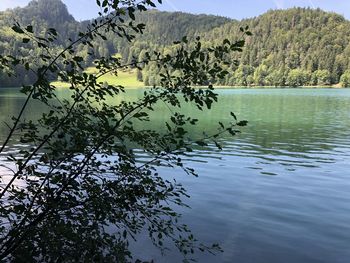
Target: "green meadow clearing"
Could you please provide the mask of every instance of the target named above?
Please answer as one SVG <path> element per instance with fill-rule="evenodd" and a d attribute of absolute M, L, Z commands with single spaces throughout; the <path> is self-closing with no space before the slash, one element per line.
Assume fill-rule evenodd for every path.
<path fill-rule="evenodd" d="M 111 73 L 109 73 L 99 78 L 99 82 L 106 83 L 110 85 L 119 85 L 130 88 L 135 88 L 144 87 L 144 83 L 138 80 L 137 79 L 137 70 L 135 69 L 130 69 L 123 71 L 119 71 L 117 76 Z M 51 84 L 57 87 L 70 87 L 70 83 L 58 81 L 55 81 L 51 83 Z M 85 70 L 86 73 L 93 74 L 97 73 L 97 69 L 93 67 L 90 67 Z"/>

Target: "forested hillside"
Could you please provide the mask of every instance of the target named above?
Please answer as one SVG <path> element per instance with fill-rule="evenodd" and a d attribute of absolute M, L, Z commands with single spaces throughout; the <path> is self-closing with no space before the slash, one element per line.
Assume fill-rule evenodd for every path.
<path fill-rule="evenodd" d="M 153 10 L 139 14 L 137 21 L 147 25 L 144 35 L 138 36 L 129 44 L 117 35 L 109 35 L 108 40 L 99 40 L 93 51 L 96 57 L 120 54 L 126 62 L 141 60 L 145 57 L 146 52 L 154 50 L 165 52 L 171 52 L 174 41 L 180 39 L 186 35 L 190 41 L 197 36 L 201 36 L 204 44 L 222 41 L 225 37 L 236 41 L 240 36 L 240 27 L 248 25 L 253 34 L 247 41 L 246 46 L 239 57 L 232 57 L 232 61 L 239 58 L 240 66 L 233 64 L 228 69 L 229 73 L 218 85 L 252 86 L 250 85 L 289 86 L 316 85 L 329 85 L 341 83 L 344 87 L 350 85 L 350 22 L 346 20 L 340 15 L 312 9 L 294 8 L 295 9 L 271 11 L 255 18 L 238 21 L 216 16 L 187 14 L 178 12 L 172 13 Z M 22 43 L 22 39 L 17 37 L 11 29 L 14 19 L 23 25 L 32 24 L 35 32 L 43 35 L 47 34 L 48 28 L 53 27 L 57 29 L 63 39 L 74 38 L 76 33 L 85 27 L 85 22 L 78 22 L 69 14 L 65 5 L 59 0 L 38 0 L 32 2 L 26 7 L 0 13 L 0 55 L 8 54 L 31 58 L 34 63 L 40 49 Z M 33 81 L 32 76 L 20 68 L 16 68 L 17 76 L 10 78 L 4 73 L 0 71 L 0 86 L 16 86 Z M 151 65 L 145 67 L 143 71 L 138 73 L 137 77 L 147 85 L 157 84 L 156 74 L 157 68 Z M 81 46 L 78 50 L 79 55 L 85 58 L 84 66 L 90 66 L 94 60 L 87 55 L 92 52 L 88 48 Z M 58 50 L 66 43 L 62 40 L 56 42 L 55 46 L 51 47 L 53 53 Z M 50 16 L 45 15 L 50 8 Z"/>
<path fill-rule="evenodd" d="M 249 39 L 241 57 L 241 64 L 232 76 L 231 75 L 225 84 L 232 85 L 272 85 L 277 86 L 326 85 L 338 83 L 345 72 L 342 81 L 348 82 L 350 65 L 350 23 L 338 14 L 325 12 L 320 10 L 293 8 L 295 9 L 272 11 L 256 18 L 244 20 L 239 23 L 241 25 L 248 25 L 254 36 Z M 231 23 L 216 29 L 207 34 L 207 39 L 215 39 L 220 36 L 233 35 L 239 30 L 237 23 Z"/>

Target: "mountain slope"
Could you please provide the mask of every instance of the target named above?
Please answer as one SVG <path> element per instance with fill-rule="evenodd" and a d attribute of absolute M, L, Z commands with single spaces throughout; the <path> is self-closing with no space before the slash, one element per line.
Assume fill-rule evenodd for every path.
<path fill-rule="evenodd" d="M 154 10 L 141 13 L 137 18 L 138 22 L 145 23 L 147 27 L 144 34 L 137 36 L 133 42 L 129 43 L 117 36 L 110 34 L 107 41 L 101 40 L 97 41 L 94 49 L 96 57 L 112 55 L 118 53 L 122 55 L 126 62 L 136 59 L 141 59 L 146 51 L 151 50 L 163 51 L 171 48 L 172 43 L 186 35 L 191 39 L 199 35 L 206 44 L 220 42 L 225 38 L 233 40 L 240 38 L 239 27 L 248 25 L 254 36 L 247 38 L 247 44 L 242 54 L 232 54 L 232 59 L 240 59 L 241 63 L 240 67 L 232 66 L 228 69 L 230 73 L 226 78 L 216 84 L 227 85 L 272 85 L 276 86 L 325 85 L 337 84 L 347 76 L 350 81 L 350 22 L 338 14 L 325 12 L 319 9 L 301 8 L 294 8 L 286 10 L 278 10 L 270 11 L 258 17 L 238 21 L 216 16 L 202 15 L 195 15 L 178 12 L 171 13 Z M 15 37 L 10 28 L 14 18 L 18 19 L 22 24 L 33 24 L 36 32 L 44 32 L 49 27 L 56 27 L 61 34 L 63 39 L 73 38 L 77 32 L 86 26 L 86 22 L 79 23 L 69 14 L 65 5 L 59 0 L 34 0 L 26 8 L 18 8 L 13 11 L 0 12 L 0 53 L 27 56 L 41 52 L 37 48 L 25 46 Z M 152 67 L 146 67 L 142 77 L 147 85 L 157 84 L 155 76 L 157 69 Z M 0 70 L 0 86 L 9 85 L 19 85 L 25 78 L 28 82 L 32 81 L 30 76 L 20 79 L 8 79 Z M 78 47 L 79 54 L 86 58 L 86 66 L 90 66 L 91 60 L 87 55 L 88 51 L 86 47 Z M 57 48 L 63 46 L 66 42 L 60 41 Z M 50 10 L 49 16 L 46 10 Z"/>
<path fill-rule="evenodd" d="M 312 85 L 338 83 L 342 74 L 350 68 L 350 23 L 338 14 L 325 12 L 318 9 L 317 10 L 300 8 L 292 8 L 294 9 L 271 11 L 258 17 L 244 20 L 239 23 L 232 23 L 215 29 L 207 34 L 207 39 L 213 41 L 216 39 L 211 36 L 228 35 L 232 35 L 232 32 L 237 32 L 240 25 L 248 25 L 254 35 L 247 42 L 247 44 L 241 56 L 241 61 L 242 65 L 237 75 L 244 73 L 244 77 L 258 85 L 285 85 L 293 81 L 291 71 L 298 73 L 296 70 L 300 70 L 299 75 L 309 80 L 302 84 Z M 233 78 L 231 82 L 236 82 Z"/>

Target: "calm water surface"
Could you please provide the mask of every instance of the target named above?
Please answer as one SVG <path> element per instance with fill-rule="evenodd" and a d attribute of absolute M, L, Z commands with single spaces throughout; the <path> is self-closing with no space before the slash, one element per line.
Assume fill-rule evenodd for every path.
<path fill-rule="evenodd" d="M 225 252 L 214 257 L 209 255 L 197 255 L 198 262 L 279 263 L 350 263 L 350 90 L 320 89 L 282 89 L 260 90 L 218 90 L 220 97 L 219 102 L 210 113 L 203 115 L 189 106 L 183 110 L 201 118 L 201 123 L 197 129 L 190 130 L 191 136 L 199 136 L 199 131 L 204 128 L 210 133 L 215 131 L 217 121 L 230 121 L 229 112 L 233 111 L 242 119 L 249 120 L 249 126 L 243 129 L 240 136 L 223 138 L 224 150 L 220 152 L 214 148 L 199 150 L 188 158 L 200 175 L 199 179 L 181 175 L 178 171 L 164 170 L 164 176 L 178 178 L 186 187 L 191 197 L 187 202 L 193 208 L 181 210 L 185 222 L 192 228 L 198 239 L 208 243 L 220 243 Z M 15 90 L 0 89 L 0 120 L 10 120 L 10 116 L 17 112 L 24 98 L 18 95 Z M 141 244 L 135 244 L 134 249 L 141 258 L 146 259 L 156 258 L 156 262 L 180 262 L 178 255 L 170 251 L 166 257 L 161 257 L 148 243 L 147 239 L 140 237 Z M 35 116 L 44 109 L 31 104 L 31 112 L 26 118 Z M 156 125 L 163 129 L 164 114 L 155 115 Z M 0 124 L 0 143 L 6 131 L 6 125 Z M 132 90 L 128 96 L 135 97 L 143 92 L 139 90 Z"/>

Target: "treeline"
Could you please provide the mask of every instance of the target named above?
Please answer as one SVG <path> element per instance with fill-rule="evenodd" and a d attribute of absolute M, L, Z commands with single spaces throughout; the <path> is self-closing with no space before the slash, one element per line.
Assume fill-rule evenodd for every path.
<path fill-rule="evenodd" d="M 241 55 L 240 59 L 241 65 L 237 68 L 232 68 L 232 73 L 223 83 L 227 85 L 291 86 L 314 85 L 330 85 L 342 82 L 344 86 L 349 86 L 348 80 L 350 65 L 350 23 L 338 14 L 325 12 L 319 9 L 301 8 L 294 8 L 287 10 L 270 11 L 263 15 L 256 18 L 244 20 L 239 23 L 231 23 L 207 33 L 207 38 L 213 40 L 220 35 L 230 35 L 238 31 L 239 25 L 248 25 L 253 33 Z"/>
<path fill-rule="evenodd" d="M 254 35 L 247 40 L 246 46 L 239 57 L 233 56 L 232 60 L 239 59 L 240 66 L 233 65 L 228 69 L 230 73 L 226 78 L 216 84 L 231 86 L 317 86 L 340 84 L 344 86 L 350 86 L 350 23 L 338 14 L 325 12 L 319 9 L 301 8 L 295 8 L 287 10 L 270 11 L 263 15 L 252 19 L 247 19 L 239 22 L 235 21 L 225 24 L 203 34 L 204 41 L 213 42 L 220 42 L 225 36 L 234 40 L 240 37 L 240 26 L 248 26 Z M 146 77 L 152 78 L 153 73 L 149 72 Z"/>
<path fill-rule="evenodd" d="M 161 12 L 154 10 L 141 13 L 137 18 L 137 22 L 147 24 L 146 30 L 143 35 L 136 36 L 131 45 L 117 35 L 110 34 L 107 40 L 97 40 L 93 49 L 83 46 L 77 47 L 78 55 L 84 58 L 83 66 L 87 67 L 93 63 L 94 57 L 106 57 L 119 53 L 127 63 L 144 60 L 146 52 L 154 50 L 166 53 L 171 53 L 173 49 L 173 42 L 180 39 L 186 35 L 190 41 L 200 35 L 205 46 L 210 43 L 221 42 L 226 38 L 234 41 L 241 37 L 240 27 L 248 26 L 254 35 L 247 39 L 245 48 L 242 53 L 232 55 L 232 61 L 240 60 L 239 66 L 234 63 L 226 69 L 230 72 L 226 78 L 215 84 L 231 86 L 293 86 L 316 85 L 332 85 L 340 83 L 344 86 L 350 86 L 350 22 L 338 14 L 325 12 L 319 9 L 301 8 L 294 9 L 270 11 L 265 14 L 255 18 L 238 21 L 222 17 L 205 15 L 195 15 L 178 12 Z M 0 53 L 35 59 L 41 51 L 35 46 L 24 45 L 11 29 L 14 19 L 18 20 L 23 25 L 32 24 L 36 33 L 45 35 L 49 27 L 55 27 L 63 39 L 74 38 L 77 32 L 85 28 L 86 22 L 78 22 L 69 14 L 65 5 L 59 0 L 38 0 L 32 2 L 26 7 L 0 13 Z M 23 69 L 17 68 L 15 77 L 9 78 L 5 73 L 0 71 L 0 86 L 16 86 L 33 81 L 33 77 Z M 150 64 L 137 73 L 136 77 L 147 85 L 153 85 L 159 83 L 156 77 L 158 68 L 154 65 Z M 52 48 L 52 52 L 59 50 L 67 43 L 59 41 Z"/>
<path fill-rule="evenodd" d="M 233 55 L 232 60 L 238 59 L 240 63 L 239 67 L 234 64 L 228 69 L 229 73 L 225 79 L 215 84 L 231 86 L 319 86 L 339 84 L 346 86 L 350 86 L 350 22 L 340 15 L 323 11 L 319 9 L 301 8 L 292 8 L 294 9 L 270 11 L 256 18 L 239 21 L 233 21 L 217 26 L 211 30 L 206 30 L 201 35 L 204 42 L 219 42 L 226 38 L 237 40 L 240 36 L 240 27 L 248 26 L 254 35 L 249 38 L 242 53 Z M 136 57 L 142 61 L 144 51 L 149 47 L 168 53 L 172 47 L 154 39 L 150 39 L 150 34 L 135 41 L 132 48 L 126 52 L 129 58 Z M 157 82 L 154 78 L 157 67 L 148 67 L 143 73 L 143 78 L 148 86 Z M 177 24 L 181 24 L 183 14 L 178 16 L 176 22 L 165 19 L 161 23 L 172 30 Z M 157 13 L 158 20 L 169 15 L 168 13 Z"/>

